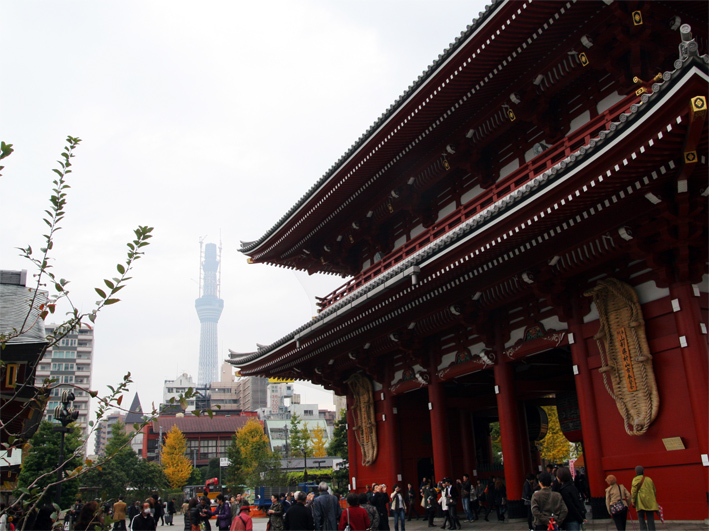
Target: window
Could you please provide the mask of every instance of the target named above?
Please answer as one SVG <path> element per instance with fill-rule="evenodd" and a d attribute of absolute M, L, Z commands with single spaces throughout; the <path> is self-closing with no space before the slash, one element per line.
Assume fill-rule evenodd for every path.
<path fill-rule="evenodd" d="M 64 338 L 60 340 L 59 345 L 62 346 L 77 346 L 77 339 L 71 338 Z"/>
<path fill-rule="evenodd" d="M 52 370 L 55 371 L 74 371 L 76 366 L 72 363 L 53 363 L 52 366 Z"/>
<path fill-rule="evenodd" d="M 305 415 L 303 416 L 313 416 L 313 410 L 304 410 L 303 414 Z"/>
<path fill-rule="evenodd" d="M 6 370 L 5 387 L 14 387 L 17 382 L 17 380 L 19 369 L 19 364 L 6 364 Z"/>
<path fill-rule="evenodd" d="M 76 352 L 74 351 L 55 351 L 51 354 L 53 358 L 76 358 Z"/>
<path fill-rule="evenodd" d="M 62 383 L 74 383 L 74 376 L 72 375 L 64 375 L 59 378 L 59 382 Z"/>

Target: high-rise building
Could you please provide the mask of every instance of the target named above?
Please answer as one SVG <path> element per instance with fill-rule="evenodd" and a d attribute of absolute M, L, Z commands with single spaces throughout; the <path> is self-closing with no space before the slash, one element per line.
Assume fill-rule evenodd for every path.
<path fill-rule="evenodd" d="M 223 300 L 219 298 L 220 292 L 220 278 L 219 280 L 221 252 L 218 253 L 216 244 L 208 243 L 204 246 L 204 252 L 201 258 L 200 287 L 200 297 L 194 302 L 201 323 L 198 377 L 198 386 L 204 386 L 218 379 L 218 337 L 217 328 L 224 304 Z"/>
<path fill-rule="evenodd" d="M 244 411 L 257 411 L 267 406 L 267 395 L 268 379 L 263 377 L 242 377 L 237 379 L 235 383 L 236 387 L 236 396 L 241 409 Z"/>
<path fill-rule="evenodd" d="M 95 432 L 95 442 L 94 453 L 99 456 L 104 456 L 105 454 L 106 446 L 112 437 L 113 433 L 113 425 L 120 422 L 124 425 L 126 424 L 126 415 L 116 412 L 112 412 L 105 419 L 100 421 Z"/>
<path fill-rule="evenodd" d="M 73 406 L 79 413 L 77 422 L 85 432 L 88 427 L 88 419 L 90 404 L 90 395 L 86 390 L 90 390 L 91 382 L 94 340 L 94 330 L 87 327 L 83 327 L 68 334 L 47 350 L 36 371 L 36 381 L 41 382 L 46 378 L 56 379 L 56 386 L 52 389 L 50 398 L 44 414 L 44 420 L 53 421 L 55 407 L 60 405 L 62 391 L 67 390 L 73 391 L 75 398 Z M 47 334 L 53 333 L 56 325 L 46 325 Z"/>

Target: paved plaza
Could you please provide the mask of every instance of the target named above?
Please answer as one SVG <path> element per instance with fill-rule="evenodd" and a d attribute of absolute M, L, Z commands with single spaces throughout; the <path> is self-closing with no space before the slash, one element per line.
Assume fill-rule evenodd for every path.
<path fill-rule="evenodd" d="M 460 522 L 464 530 L 493 530 L 497 529 L 523 531 L 527 529 L 525 520 L 506 521 L 502 523 L 495 521 L 486 522 L 482 519 L 472 523 Z M 658 531 L 704 531 L 709 530 L 709 522 L 685 521 L 667 521 L 663 524 L 658 521 L 656 525 Z M 428 528 L 426 520 L 414 520 L 406 522 L 406 531 L 426 531 L 430 529 L 434 531 L 440 529 L 442 518 L 435 519 L 436 527 Z M 590 521 L 585 525 L 586 530 L 603 531 L 615 531 L 615 526 L 611 520 L 600 520 L 596 521 Z M 253 518 L 253 525 L 254 531 L 266 531 L 267 518 Z M 182 515 L 175 515 L 174 527 L 166 526 L 159 526 L 158 529 L 167 529 L 180 530 L 184 527 Z M 627 531 L 638 531 L 639 529 L 637 521 L 628 521 Z M 393 519 L 389 518 L 390 530 L 394 531 Z M 212 523 L 212 530 L 216 531 L 216 526 Z"/>

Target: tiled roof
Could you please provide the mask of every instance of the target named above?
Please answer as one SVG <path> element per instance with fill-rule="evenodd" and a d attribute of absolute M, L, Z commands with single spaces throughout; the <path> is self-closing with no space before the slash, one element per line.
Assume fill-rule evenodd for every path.
<path fill-rule="evenodd" d="M 502 3 L 502 0 L 493 0 L 466 29 L 438 57 L 408 88 L 406 92 L 399 97 L 360 137 L 300 199 L 281 218 L 276 224 L 257 240 L 250 242 L 241 242 L 242 246 L 239 251 L 245 254 L 257 247 L 266 240 L 294 214 L 322 185 L 328 181 L 353 154 L 410 98 L 438 69 L 478 28 L 495 10 Z"/>
<path fill-rule="evenodd" d="M 613 122 L 608 130 L 601 131 L 588 145 L 581 148 L 513 193 L 494 203 L 478 214 L 444 235 L 333 305 L 329 307 L 314 318 L 275 342 L 254 352 L 242 354 L 230 351 L 230 362 L 238 367 L 242 367 L 264 357 L 280 347 L 336 317 L 340 311 L 344 311 L 356 300 L 381 287 L 389 280 L 445 251 L 449 247 L 468 235 L 473 231 L 494 222 L 502 212 L 510 210 L 523 200 L 542 192 L 547 184 L 561 177 L 614 141 L 622 131 L 642 115 L 650 110 L 656 102 L 669 92 L 675 81 L 694 66 L 706 73 L 709 62 L 709 53 L 699 57 L 695 40 L 690 42 L 692 46 L 686 45 L 690 53 L 684 53 L 674 64 L 675 70 L 663 73 L 661 80 L 653 84 L 651 92 L 642 95 L 640 104 L 633 104 L 627 113 L 621 115 L 618 122 Z"/>
<path fill-rule="evenodd" d="M 47 302 L 47 294 L 44 290 L 37 292 L 37 297 L 34 301 L 34 305 L 30 310 L 30 306 L 35 290 L 25 286 L 24 278 L 27 274 L 17 271 L 1 271 L 0 294 L 0 333 L 11 334 L 14 330 L 18 330 L 28 323 L 32 326 L 19 336 L 9 340 L 7 344 L 25 344 L 46 343 L 44 320 L 39 318 L 40 312 L 40 306 Z"/>
<path fill-rule="evenodd" d="M 152 431 L 156 433 L 162 428 L 164 434 L 168 431 L 175 425 L 184 433 L 221 433 L 234 432 L 244 426 L 250 420 L 257 418 L 253 416 L 215 416 L 211 419 L 206 415 L 198 417 L 189 414 L 184 417 L 161 417 L 152 423 Z"/>

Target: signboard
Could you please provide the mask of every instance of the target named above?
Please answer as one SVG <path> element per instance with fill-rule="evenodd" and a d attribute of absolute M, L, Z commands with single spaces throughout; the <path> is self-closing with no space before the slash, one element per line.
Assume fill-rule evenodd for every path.
<path fill-rule="evenodd" d="M 271 377 L 268 379 L 269 383 L 291 383 L 295 382 L 295 379 L 291 379 L 279 378 Z"/>
<path fill-rule="evenodd" d="M 220 458 L 220 467 L 228 467 L 230 464 L 230 460 L 227 458 L 222 458 L 224 457 Z"/>
<path fill-rule="evenodd" d="M 637 391 L 637 385 L 632 362 L 631 355 L 625 328 L 621 328 L 616 331 L 618 348 L 620 353 L 620 357 L 622 361 L 622 369 L 625 376 L 628 391 L 633 392 Z"/>

